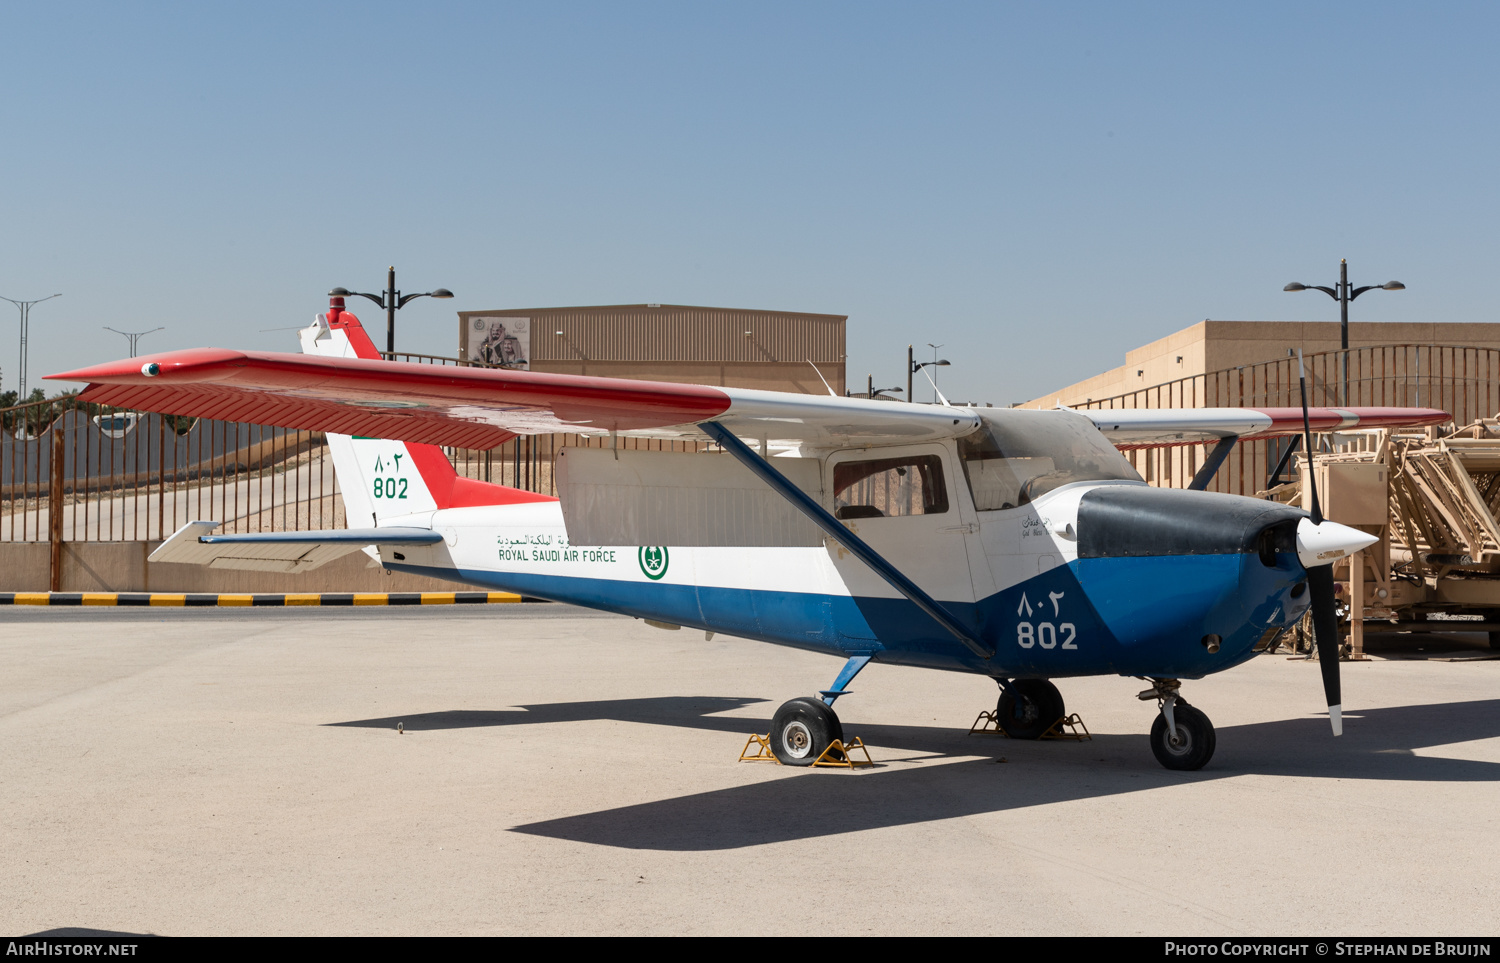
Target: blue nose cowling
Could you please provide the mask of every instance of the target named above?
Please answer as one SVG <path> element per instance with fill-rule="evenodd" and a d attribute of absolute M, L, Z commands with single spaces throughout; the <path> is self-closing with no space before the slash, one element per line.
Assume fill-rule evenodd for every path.
<path fill-rule="evenodd" d="M 1251 498 L 1214 493 L 1131 486 L 1108 486 L 1088 492 L 1081 501 L 1078 515 L 1079 579 L 1101 618 L 1118 643 L 1121 672 L 1191 678 L 1246 660 L 1267 629 L 1290 624 L 1305 608 L 1305 597 L 1293 600 L 1291 593 L 1306 575 L 1296 556 L 1296 525 L 1307 513 L 1295 508 Z M 1217 652 L 1210 652 L 1201 642 L 1210 633 L 1222 639 Z"/>

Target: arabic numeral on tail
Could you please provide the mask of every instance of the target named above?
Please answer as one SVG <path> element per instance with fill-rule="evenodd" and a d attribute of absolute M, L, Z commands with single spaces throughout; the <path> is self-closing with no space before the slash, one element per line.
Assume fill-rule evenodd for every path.
<path fill-rule="evenodd" d="M 1027 622 L 1019 622 L 1017 628 L 1017 644 L 1024 649 L 1031 649 L 1035 643 L 1035 638 L 1034 629 L 1031 623 Z"/>
<path fill-rule="evenodd" d="M 1063 623 L 1058 627 L 1067 635 L 1063 640 L 1061 648 L 1067 650 L 1078 650 L 1075 643 L 1076 635 L 1076 629 L 1074 623 Z"/>

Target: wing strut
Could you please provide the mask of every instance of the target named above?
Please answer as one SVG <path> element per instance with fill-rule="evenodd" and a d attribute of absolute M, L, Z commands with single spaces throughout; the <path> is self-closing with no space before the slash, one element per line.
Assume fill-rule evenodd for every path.
<path fill-rule="evenodd" d="M 864 563 L 978 656 L 988 661 L 993 655 L 962 622 L 854 534 L 821 506 L 719 423 L 708 420 L 698 426 L 753 473 L 759 477 L 827 534 Z"/>
<path fill-rule="evenodd" d="M 1221 439 L 1210 452 L 1205 461 L 1187 487 L 1191 490 L 1206 490 L 1214 475 L 1226 459 L 1238 438 L 1238 435 L 1230 435 Z"/>

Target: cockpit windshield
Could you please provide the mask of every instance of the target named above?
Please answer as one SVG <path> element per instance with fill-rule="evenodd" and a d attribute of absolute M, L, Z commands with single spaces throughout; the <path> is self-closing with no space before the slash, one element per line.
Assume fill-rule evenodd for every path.
<path fill-rule="evenodd" d="M 1087 417 L 1069 411 L 1001 410 L 980 410 L 981 428 L 958 441 L 959 452 L 977 511 L 1004 510 L 1022 505 L 1064 484 L 1081 481 L 1106 480 L 1142 481 L 1138 473 Z"/>

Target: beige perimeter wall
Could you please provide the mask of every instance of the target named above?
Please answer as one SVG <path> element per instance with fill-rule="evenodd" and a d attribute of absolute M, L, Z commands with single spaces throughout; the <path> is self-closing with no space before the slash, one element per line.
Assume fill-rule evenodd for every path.
<path fill-rule="evenodd" d="M 160 542 L 80 542 L 63 544 L 62 592 L 269 593 L 440 592 L 474 590 L 479 587 L 372 568 L 367 555 L 357 552 L 311 571 L 293 575 L 274 573 L 218 570 L 196 565 L 149 563 L 147 558 Z M 0 592 L 47 591 L 49 587 L 50 546 L 46 543 L 25 542 L 0 542 Z"/>

